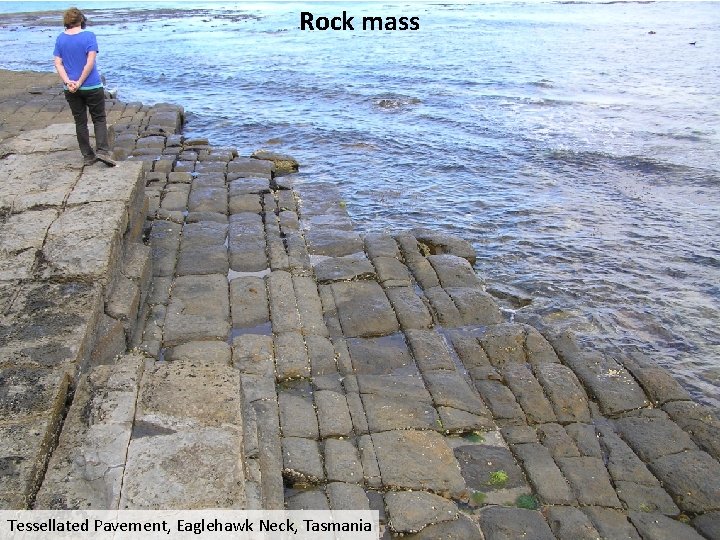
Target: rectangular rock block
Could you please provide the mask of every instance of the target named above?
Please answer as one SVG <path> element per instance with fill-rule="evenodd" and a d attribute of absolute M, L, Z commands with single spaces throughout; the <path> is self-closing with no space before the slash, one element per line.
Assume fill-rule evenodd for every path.
<path fill-rule="evenodd" d="M 494 371 L 493 367 L 486 352 L 480 345 L 477 338 L 473 335 L 459 330 L 454 331 L 450 330 L 448 335 L 455 351 L 463 364 L 469 371 L 476 370 Z"/>
<path fill-rule="evenodd" d="M 510 389 L 513 391 L 525 413 L 529 423 L 540 423 L 555 422 L 556 418 L 552 406 L 545 396 L 543 392 L 542 388 L 530 370 L 525 364 L 515 363 L 508 363 L 504 365 L 503 376 Z"/>
<path fill-rule="evenodd" d="M 620 538 L 630 540 L 642 540 L 636 530 L 629 522 L 626 514 L 619 510 L 610 508 L 605 508 L 596 506 L 584 507 L 583 512 L 589 517 L 593 525 L 599 533 L 601 538 Z"/>
<path fill-rule="evenodd" d="M 150 235 L 150 244 L 152 252 L 153 268 L 153 276 L 172 276 L 174 273 L 178 249 L 179 249 L 182 226 L 178 224 L 162 220 L 156 220 L 153 223 Z"/>
<path fill-rule="evenodd" d="M 182 276 L 187 275 L 220 274 L 226 274 L 230 268 L 227 250 L 224 245 L 193 245 L 181 248 L 178 257 L 176 268 L 176 275 Z"/>
<path fill-rule="evenodd" d="M 319 283 L 328 283 L 336 281 L 348 281 L 360 279 L 375 279 L 375 271 L 369 259 L 361 251 L 350 255 L 335 257 L 327 257 L 314 264 L 314 270 L 316 278 Z"/>
<path fill-rule="evenodd" d="M 657 459 L 649 464 L 649 468 L 662 483 L 663 487 L 670 493 L 681 510 L 692 513 L 703 513 L 720 510 L 720 464 L 707 453 L 699 451 L 686 451 L 676 454 L 666 455 Z"/>
<path fill-rule="evenodd" d="M 393 287 L 402 286 L 407 287 L 412 284 L 412 275 L 405 265 L 395 258 L 391 257 L 377 257 L 373 259 L 373 264 L 376 269 L 379 281 L 386 287 Z"/>
<path fill-rule="evenodd" d="M 582 505 L 593 505 L 606 507 L 623 508 L 613 488 L 607 471 L 602 460 L 596 458 L 582 457 L 563 457 L 557 459 L 558 464 L 569 482 L 578 501 Z"/>
<path fill-rule="evenodd" d="M 239 277 L 230 281 L 230 296 L 233 324 L 233 328 L 243 328 L 252 329 L 258 327 L 269 326 L 270 316 L 265 280 L 260 277 Z"/>
<path fill-rule="evenodd" d="M 252 272 L 262 271 L 268 268 L 265 240 L 265 231 L 261 216 L 253 213 L 243 213 L 230 215 L 228 238 L 232 269 L 237 271 Z"/>
<path fill-rule="evenodd" d="M 266 177 L 241 177 L 230 182 L 229 187 L 229 193 L 231 197 L 245 195 L 258 195 L 270 192 L 270 180 Z"/>
<path fill-rule="evenodd" d="M 491 413 L 480 398 L 477 392 L 460 374 L 455 371 L 435 371 L 433 372 L 423 373 L 423 378 L 435 404 L 466 411 L 472 414 L 489 418 Z"/>
<path fill-rule="evenodd" d="M 319 336 L 307 335 L 305 339 L 306 344 L 311 367 L 311 374 L 313 378 L 317 378 L 327 375 L 335 375 L 337 372 L 337 367 L 335 355 L 335 349 L 329 339 Z"/>
<path fill-rule="evenodd" d="M 443 255 L 430 255 L 426 258 L 430 263 L 435 271 L 443 288 L 454 288 L 458 287 L 463 288 L 468 287 L 482 290 L 483 284 L 482 280 L 478 277 L 469 262 L 465 259 L 454 255 L 445 254 Z"/>
<path fill-rule="evenodd" d="M 327 478 L 329 482 L 342 482 L 359 484 L 363 482 L 363 471 L 359 454 L 357 449 L 351 440 L 345 439 L 327 439 L 324 443 L 324 448 L 325 466 L 327 473 Z"/>
<path fill-rule="evenodd" d="M 48 459 L 63 417 L 65 403 L 70 381 L 69 376 L 61 371 L 54 372 L 43 369 L 11 369 L 0 370 L 0 380 L 2 389 L 0 404 L 2 416 L 0 423 L 0 461 L 2 468 L 0 479 L 0 509 L 27 509 L 40 486 Z"/>
<path fill-rule="evenodd" d="M 600 440 L 604 458 L 611 476 L 616 483 L 620 481 L 632 482 L 651 486 L 655 485 L 659 486 L 657 479 L 653 476 L 642 461 L 622 439 L 608 426 L 600 426 L 599 431 L 601 435 Z"/>
<path fill-rule="evenodd" d="M 362 435 L 357 438 L 363 472 L 365 481 L 368 486 L 372 488 L 379 488 L 382 484 L 380 475 L 380 471 L 371 435 Z"/>
<path fill-rule="evenodd" d="M 166 187 L 162 198 L 160 207 L 165 210 L 172 211 L 183 211 L 187 209 L 190 190 L 190 186 L 185 184 L 171 184 Z"/>
<path fill-rule="evenodd" d="M 319 293 L 323 310 L 323 317 L 325 324 L 328 329 L 330 336 L 337 337 L 342 336 L 342 330 L 338 316 L 337 308 L 332 291 L 331 285 L 319 285 L 318 288 Z"/>
<path fill-rule="evenodd" d="M 511 423 L 520 424 L 526 423 L 526 419 L 522 410 L 511 391 L 507 387 L 495 380 L 474 380 L 474 383 L 480 394 L 483 400 L 488 406 L 496 420 L 505 420 Z"/>
<path fill-rule="evenodd" d="M 530 482 L 543 503 L 551 505 L 566 504 L 571 505 L 576 503 L 576 499 L 561 472 L 550 453 L 545 447 L 538 443 L 528 443 L 513 446 L 513 451 L 521 462 Z"/>
<path fill-rule="evenodd" d="M 649 401 L 637 382 L 623 366 L 613 359 L 602 353 L 582 351 L 573 336 L 567 332 L 549 336 L 551 342 L 565 364 L 570 367 L 587 388 L 589 393 L 597 400 L 604 415 L 615 416 L 621 413 L 649 406 Z"/>
<path fill-rule="evenodd" d="M 310 377 L 310 365 L 304 341 L 302 335 L 296 332 L 286 332 L 275 335 L 275 346 L 276 376 L 278 381 L 283 381 L 291 379 Z"/>
<path fill-rule="evenodd" d="M 278 394 L 278 402 L 280 418 L 280 424 L 283 437 L 299 437 L 317 440 L 319 437 L 318 420 L 311 395 L 302 395 L 301 393 L 290 390 L 281 390 Z"/>
<path fill-rule="evenodd" d="M 381 474 L 383 485 L 388 488 L 400 489 L 427 490 L 442 496 L 457 497 L 464 493 L 466 488 L 465 481 L 460 473 L 460 468 L 452 450 L 442 436 L 432 431 L 386 431 L 373 434 L 372 439 Z"/>
<path fill-rule="evenodd" d="M 599 534 L 585 514 L 577 508 L 566 506 L 552 506 L 548 509 L 547 520 L 552 530 L 558 540 L 595 540 L 600 537 Z"/>
<path fill-rule="evenodd" d="M 341 393 L 327 390 L 316 391 L 314 396 L 316 405 L 321 438 L 336 437 L 346 437 L 352 434 L 353 427 L 352 420 L 345 395 Z"/>
<path fill-rule="evenodd" d="M 226 165 L 228 173 L 243 173 L 247 174 L 258 173 L 264 175 L 271 175 L 274 170 L 274 164 L 269 161 L 254 159 L 250 158 L 236 157 Z"/>
<path fill-rule="evenodd" d="M 504 322 L 499 307 L 492 296 L 480 289 L 465 287 L 463 288 L 447 288 L 445 289 L 457 308 L 464 325 L 494 325 Z"/>
<path fill-rule="evenodd" d="M 127 346 L 125 330 L 121 322 L 114 319 L 103 313 L 99 322 L 97 329 L 97 333 L 90 360 L 90 366 L 94 366 L 108 364 L 112 363 L 116 357 L 123 354 L 126 350 Z"/>
<path fill-rule="evenodd" d="M 273 326 L 273 331 L 277 334 L 288 332 L 299 332 L 301 328 L 300 318 L 297 306 L 292 276 L 288 273 L 283 271 L 273 271 L 267 278 L 267 283 L 269 296 L 271 321 Z"/>
<path fill-rule="evenodd" d="M 340 257 L 363 251 L 363 243 L 359 235 L 352 230 L 335 229 L 328 227 L 313 227 L 306 231 L 306 240 L 308 247 L 308 252 L 312 255 L 321 255 L 333 257 Z"/>
<path fill-rule="evenodd" d="M 9 328 L 0 344 L 0 366 L 16 367 L 29 366 L 63 369 L 73 378 L 78 370 L 86 365 L 89 360 L 95 338 L 95 331 L 103 311 L 102 289 L 100 285 L 73 281 L 64 283 L 30 283 L 20 287 L 9 311 L 2 322 Z"/>
<path fill-rule="evenodd" d="M 28 211 L 17 214 L 10 215 L 0 227 L 0 253 L 16 253 L 33 248 L 37 250 L 42 248 L 48 230 L 58 215 L 58 209 L 47 209 L 36 211 Z"/>
<path fill-rule="evenodd" d="M 432 405 L 426 402 L 403 399 L 388 394 L 361 394 L 369 431 L 374 433 L 392 430 L 418 429 L 441 430 L 440 418 Z"/>
<path fill-rule="evenodd" d="M 387 335 L 399 331 L 399 325 L 397 319 L 388 299 L 378 283 L 367 281 L 336 283 L 331 285 L 343 332 L 346 337 L 363 337 Z"/>
<path fill-rule="evenodd" d="M 346 341 L 355 374 L 366 375 L 376 375 L 405 374 L 415 375 L 419 381 L 419 373 L 408 348 L 401 334 L 396 334 L 375 338 L 351 338 Z"/>
<path fill-rule="evenodd" d="M 393 287 L 385 290 L 401 326 L 403 330 L 417 329 L 422 330 L 428 329 L 433 325 L 433 320 L 428 308 L 423 301 L 415 292 L 411 287 Z"/>
<path fill-rule="evenodd" d="M 232 363 L 240 372 L 244 374 L 268 377 L 274 385 L 274 358 L 273 337 L 264 335 L 243 334 L 234 338 L 232 349 Z"/>
<path fill-rule="evenodd" d="M 659 411 L 658 417 L 649 418 L 645 417 L 628 417 L 617 419 L 616 425 L 620 434 L 642 460 L 646 462 L 650 462 L 660 457 L 689 450 L 698 450 L 688 434 L 666 416 L 664 412 Z"/>
<path fill-rule="evenodd" d="M 310 277 L 304 276 L 293 276 L 292 279 L 294 289 L 297 300 L 297 306 L 303 335 L 307 336 L 311 335 L 328 337 L 329 333 L 323 318 L 322 305 L 315 280 Z"/>
<path fill-rule="evenodd" d="M 639 382 L 650 399 L 655 406 L 659 406 L 672 401 L 686 401 L 691 400 L 690 395 L 668 371 L 654 363 L 651 359 L 644 356 L 639 353 L 631 353 L 629 357 L 624 357 L 620 359 L 624 367 L 628 369 Z"/>
<path fill-rule="evenodd" d="M 561 364 L 548 363 L 535 366 L 535 374 L 545 391 L 552 404 L 556 417 L 560 423 L 570 423 L 574 422 L 589 423 L 590 419 L 587 397 L 575 374 L 567 367 Z"/>
<path fill-rule="evenodd" d="M 720 461 L 720 439 L 717 435 L 720 431 L 720 421 L 714 412 L 710 407 L 691 401 L 676 401 L 678 402 L 667 403 L 663 408 L 669 415 L 672 420 L 688 433 L 699 447 Z"/>
<path fill-rule="evenodd" d="M 435 321 L 445 328 L 453 328 L 466 325 L 457 307 L 446 291 L 440 287 L 432 287 L 430 288 L 424 288 L 424 293 L 432 309 L 433 317 Z"/>
<path fill-rule="evenodd" d="M 542 443 L 552 454 L 554 458 L 565 457 L 581 457 L 580 452 L 572 438 L 568 434 L 564 427 L 555 423 L 548 423 L 537 426 L 536 432 L 539 439 Z"/>
<path fill-rule="evenodd" d="M 122 201 L 107 201 L 87 204 L 66 209 L 49 228 L 43 251 L 45 266 L 41 271 L 48 277 L 76 278 L 89 279 L 103 284 L 109 281 L 122 256 L 121 239 L 128 225 L 126 209 Z"/>
<path fill-rule="evenodd" d="M 141 293 L 137 283 L 132 280 L 121 275 L 115 279 L 110 295 L 105 307 L 105 312 L 110 316 L 117 320 L 122 322 L 128 340 L 130 339 L 134 331 L 140 305 Z"/>
<path fill-rule="evenodd" d="M 67 205 L 77 205 L 91 202 L 110 201 L 122 201 L 127 208 L 135 198 L 138 191 L 144 190 L 144 179 L 142 173 L 142 163 L 126 161 L 118 163 L 116 167 L 110 168 L 90 167 L 84 168 L 67 201 Z"/>
<path fill-rule="evenodd" d="M 291 268 L 298 273 L 310 273 L 312 266 L 306 244 L 304 238 L 301 233 L 292 231 L 284 233 L 288 256 L 288 263 Z"/>
<path fill-rule="evenodd" d="M 161 509 L 243 508 L 245 503 L 243 466 L 239 458 L 242 454 L 242 391 L 239 371 L 229 366 L 213 362 L 179 360 L 174 362 L 157 364 L 143 375 L 138 403 L 138 410 L 131 440 L 124 474 L 120 508 Z M 155 478 L 149 483 L 146 478 Z"/>
<path fill-rule="evenodd" d="M 192 212 L 214 212 L 222 214 L 227 214 L 228 210 L 228 199 L 227 189 L 224 187 L 201 187 L 203 188 L 194 187 L 190 193 L 188 201 L 188 210 Z"/>
<path fill-rule="evenodd" d="M 132 430 L 140 378 L 145 364 L 145 358 L 137 355 L 122 356 L 114 365 L 98 366 L 81 379 L 56 448 L 52 456 L 34 507 L 38 509 L 110 510 L 119 508 L 121 485 L 127 450 Z"/>
<path fill-rule="evenodd" d="M 455 365 L 453 358 L 443 337 L 437 331 L 426 331 L 422 330 L 406 329 L 405 334 L 414 358 L 420 369 L 423 373 L 440 370 L 455 371 Z"/>
<path fill-rule="evenodd" d="M 364 236 L 365 250 L 370 258 L 373 259 L 380 257 L 390 257 L 400 260 L 401 256 L 398 246 L 392 236 L 383 234 L 371 233 Z"/>
<path fill-rule="evenodd" d="M 282 437 L 283 465 L 283 476 L 294 486 L 302 487 L 320 483 L 325 481 L 325 473 L 320 452 L 319 446 L 317 441 L 303 438 L 291 437 Z"/>
<path fill-rule="evenodd" d="M 261 197 L 257 194 L 233 193 L 231 184 L 231 188 L 228 209 L 230 214 L 244 213 L 248 212 L 261 214 L 262 210 Z"/>
<path fill-rule="evenodd" d="M 172 292 L 172 297 L 168 306 L 167 315 L 164 330 L 164 342 L 167 347 L 190 341 L 218 339 L 226 340 L 230 329 L 229 316 L 229 302 L 228 285 L 226 277 L 222 275 L 203 275 L 201 276 L 181 276 L 176 278 Z"/>

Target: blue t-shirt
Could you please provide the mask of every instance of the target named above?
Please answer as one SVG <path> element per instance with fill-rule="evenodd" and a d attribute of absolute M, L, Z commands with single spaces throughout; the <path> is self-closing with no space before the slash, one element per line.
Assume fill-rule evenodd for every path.
<path fill-rule="evenodd" d="M 54 51 L 54 56 L 61 58 L 69 79 L 75 81 L 79 79 L 86 64 L 88 53 L 92 51 L 99 52 L 96 36 L 93 32 L 85 30 L 75 34 L 61 33 L 57 38 Z M 102 84 L 96 63 L 89 75 L 81 87 L 81 89 L 99 88 Z"/>

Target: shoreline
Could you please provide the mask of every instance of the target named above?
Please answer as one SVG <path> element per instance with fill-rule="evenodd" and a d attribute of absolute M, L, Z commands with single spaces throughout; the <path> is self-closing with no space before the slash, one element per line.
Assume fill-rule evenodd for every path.
<path fill-rule="evenodd" d="M 324 183 L 293 186 L 292 177 L 274 175 L 275 162 L 238 156 L 236 151 L 182 136 L 182 107 L 167 105 L 146 106 L 109 100 L 116 157 L 130 157 L 115 170 L 67 164 L 76 152 L 72 128 L 47 126 L 69 116 L 57 87 L 42 90 L 28 73 L 16 76 L 17 94 L 1 93 L 0 165 L 21 191 L 2 193 L 3 237 L 11 224 L 17 234 L 44 212 L 47 228 L 34 232 L 31 242 L 3 247 L 16 264 L 2 274 L 4 317 L 13 329 L 2 341 L 4 381 L 18 389 L 38 388 L 36 401 L 3 403 L 3 431 L 14 434 L 10 447 L 30 451 L 14 475 L 0 478 L 1 506 L 42 508 L 59 499 L 64 507 L 207 508 L 221 500 L 240 508 L 369 508 L 381 510 L 385 526 L 397 534 L 421 531 L 417 537 L 528 532 L 551 538 L 572 525 L 589 534 L 655 534 L 660 526 L 677 535 L 707 534 L 720 526 L 719 422 L 711 409 L 695 403 L 668 372 L 640 357 L 616 359 L 578 347 L 572 336 L 505 321 L 473 269 L 474 252 L 465 241 L 417 230 L 389 235 L 357 235 L 336 189 Z M 83 480 L 70 456 L 98 450 L 98 443 L 112 456 L 125 456 L 101 494 Z M 152 473 L 181 484 L 183 475 L 216 469 L 227 471 L 228 481 L 195 486 L 180 494 L 162 493 L 142 480 Z M 31 312 L 40 286 L 61 292 L 50 317 Z M 82 410 L 100 412 L 114 403 L 101 397 L 108 392 L 128 407 L 123 418 L 83 417 Z M 80 347 L 36 338 L 35 329 L 53 324 Z M 68 171 L 64 191 L 50 198 L 64 175 L 42 185 L 42 170 Z M 47 426 L 40 441 L 19 429 L 30 421 Z M 100 189 L 105 175 L 118 179 L 112 195 Z M 70 213 L 93 210 L 90 221 L 77 222 Z M 447 506 L 452 520 L 442 520 L 430 509 Z M 95 435 L 104 430 L 117 436 L 99 443 Z M 501 469 L 506 475 L 493 484 L 486 477 Z M 521 495 L 538 508 L 519 507 Z M 181 464 L 161 466 L 169 454 Z M 243 456 L 241 470 L 233 465 L 232 456 Z M 67 229 L 57 229 L 67 212 Z M 38 189 L 25 189 L 33 178 Z M 63 403 L 74 389 L 72 404 Z"/>

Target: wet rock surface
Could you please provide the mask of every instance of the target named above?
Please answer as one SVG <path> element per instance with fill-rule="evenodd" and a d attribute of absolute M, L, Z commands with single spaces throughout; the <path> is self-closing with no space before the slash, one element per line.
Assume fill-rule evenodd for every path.
<path fill-rule="evenodd" d="M 291 176 L 277 175 L 292 160 L 282 155 L 239 156 L 235 149 L 213 147 L 209 141 L 182 136 L 182 108 L 108 102 L 118 168 L 82 167 L 67 109 L 57 85 L 29 95 L 26 87 L 33 78 L 12 77 L 0 96 L 0 232 L 0 507 L 5 508 L 200 508 L 379 509 L 385 537 L 402 533 L 411 538 L 621 538 L 712 537 L 718 529 L 720 471 L 716 413 L 691 401 L 664 370 L 635 355 L 612 358 L 579 348 L 571 337 L 507 321 L 471 265 L 475 255 L 467 242 L 425 230 L 359 236 L 334 186 L 318 182 L 295 186 Z M 111 180 L 112 190 L 97 187 Z"/>

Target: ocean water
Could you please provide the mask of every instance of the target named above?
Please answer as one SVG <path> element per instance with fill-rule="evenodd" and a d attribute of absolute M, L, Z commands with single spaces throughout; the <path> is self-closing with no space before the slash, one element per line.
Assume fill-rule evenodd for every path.
<path fill-rule="evenodd" d="M 471 241 L 479 254 L 477 268 L 512 320 L 534 320 L 575 330 L 586 342 L 610 352 L 639 349 L 673 372 L 696 397 L 718 408 L 720 404 L 720 2 L 489 2 L 485 3 L 391 2 L 192 2 L 89 2 L 82 5 L 100 42 L 99 64 L 109 83 L 125 101 L 182 103 L 188 114 L 186 134 L 210 137 L 211 143 L 236 147 L 242 155 L 263 147 L 295 156 L 301 163 L 300 181 L 331 181 L 338 185 L 359 231 L 388 232 L 422 226 L 455 233 Z M 0 2 L 0 68 L 52 70 L 52 46 L 60 29 L 58 13 L 36 13 L 67 8 L 64 2 Z M 355 18 L 355 31 L 300 31 L 300 13 L 307 10 L 317 16 L 339 16 L 343 10 Z M 419 17 L 419 31 L 362 30 L 362 16 Z"/>

